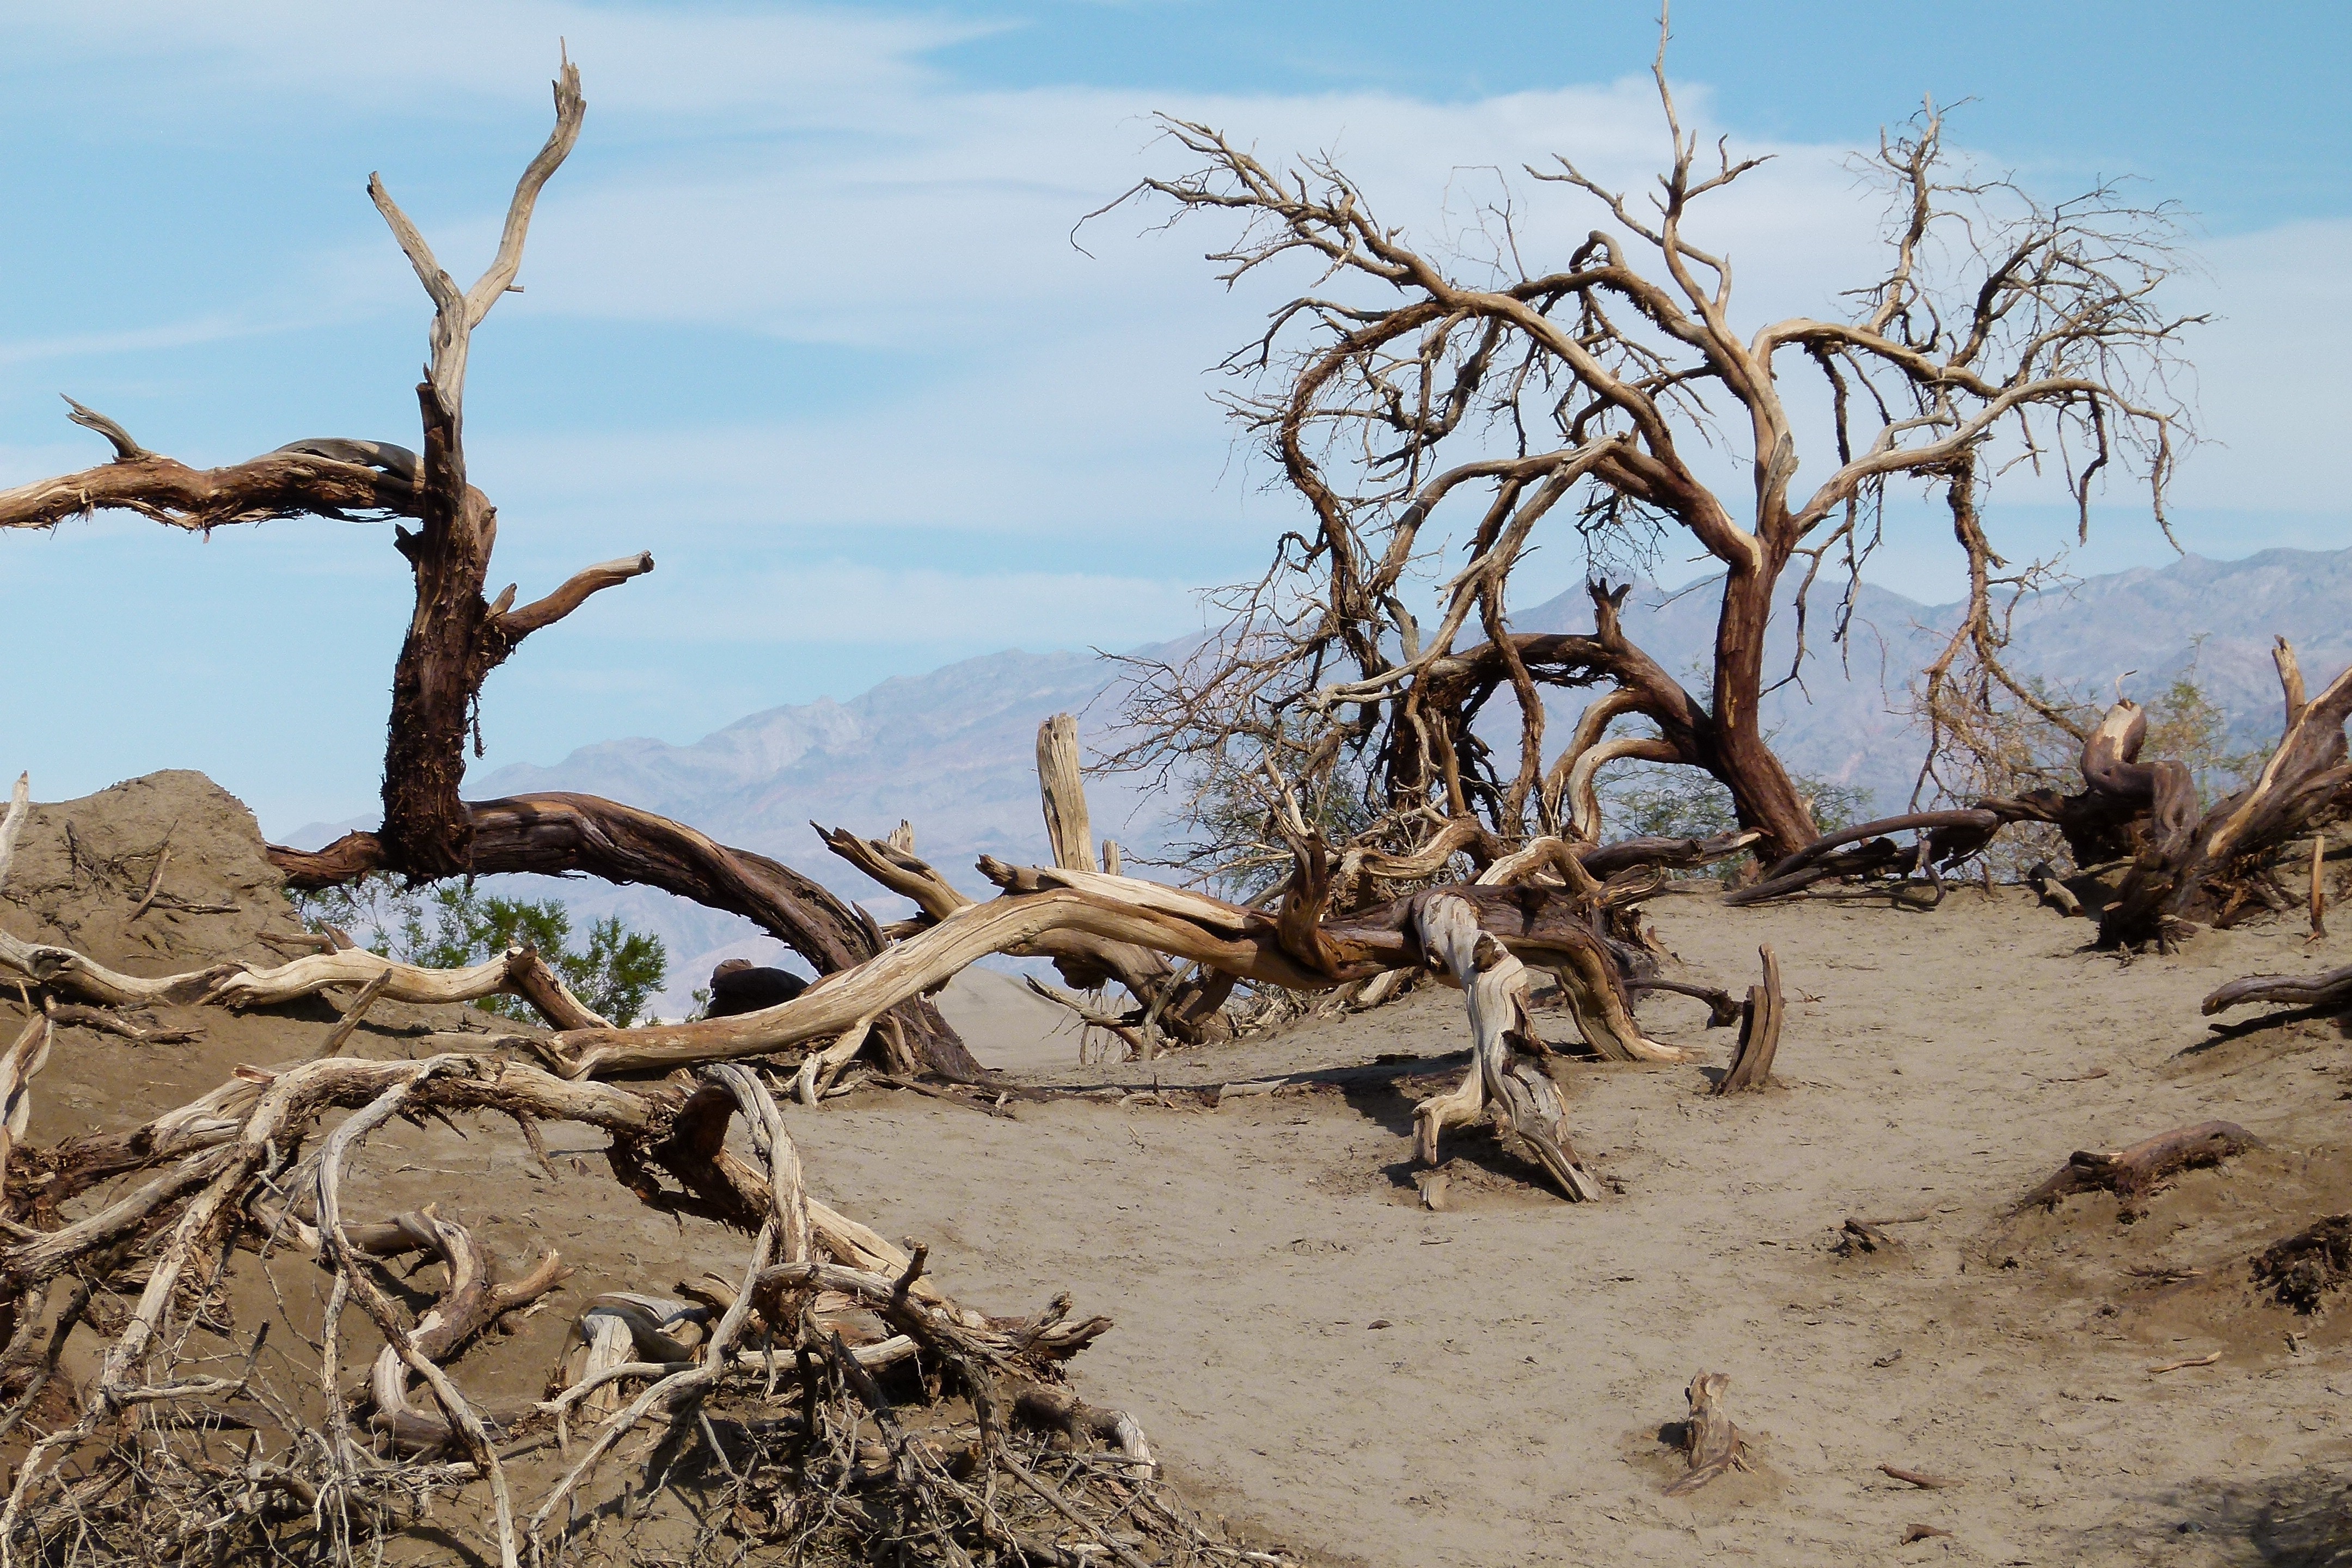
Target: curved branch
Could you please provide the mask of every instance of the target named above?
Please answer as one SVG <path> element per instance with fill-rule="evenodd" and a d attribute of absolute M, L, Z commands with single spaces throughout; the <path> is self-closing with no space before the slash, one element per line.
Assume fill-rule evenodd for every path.
<path fill-rule="evenodd" d="M 582 794 L 549 793 L 466 804 L 472 832 L 468 874 L 526 872 L 551 875 L 582 872 L 615 883 L 649 885 L 717 910 L 745 916 L 795 950 L 824 975 L 854 967 L 880 950 L 876 935 L 853 910 L 815 881 L 767 857 L 721 845 L 697 830 L 644 811 Z M 377 835 L 353 832 L 314 853 L 271 846 L 268 857 L 295 887 L 331 886 L 378 869 L 398 869 Z M 898 1017 L 929 1069 L 961 1081 L 981 1081 L 986 1075 L 931 1005 L 918 996 L 908 998 Z"/>
<path fill-rule="evenodd" d="M 512 644 L 572 613 L 593 595 L 653 571 L 656 563 L 649 551 L 600 563 L 580 571 L 547 595 L 528 605 L 492 616 L 496 628 Z"/>
<path fill-rule="evenodd" d="M 334 519 L 418 515 L 415 484 L 397 473 L 309 453 L 280 450 L 227 468 L 202 470 L 152 453 L 0 492 L 0 528 L 47 528 L 70 518 L 101 510 L 129 510 L 169 526 L 201 533 L 220 527 L 309 516 Z"/>

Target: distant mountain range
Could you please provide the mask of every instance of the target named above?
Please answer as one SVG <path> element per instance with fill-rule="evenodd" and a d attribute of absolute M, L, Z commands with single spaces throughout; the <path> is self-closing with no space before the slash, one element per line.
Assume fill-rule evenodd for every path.
<path fill-rule="evenodd" d="M 1100 655 L 1010 651 L 887 681 L 852 700 L 781 707 L 751 715 L 688 745 L 627 738 L 583 748 L 552 766 L 511 765 L 469 785 L 482 796 L 558 789 L 594 793 L 686 821 L 722 840 L 776 857 L 851 897 L 888 908 L 893 901 L 821 847 L 809 821 L 878 836 L 906 818 L 915 826 L 918 850 L 973 892 L 985 890 L 971 865 L 982 852 L 1018 863 L 1047 856 L 1033 766 L 1037 723 L 1057 710 L 1080 714 L 1084 742 L 1097 748 L 1117 720 L 1118 668 Z M 2089 695 L 2153 696 L 2189 666 L 2243 746 L 2265 744 L 2277 734 L 2280 697 L 2270 657 L 2273 635 L 2291 637 L 2315 687 L 2352 662 L 2352 549 L 2327 552 L 2274 550 L 2231 563 L 2191 558 L 2095 579 L 2022 605 L 2013 620 L 2012 666 Z M 1959 606 L 1928 606 L 1865 584 L 1843 648 L 1828 642 L 1836 589 L 1816 586 L 1803 679 L 1765 700 L 1765 721 L 1784 761 L 1801 773 L 1866 789 L 1884 810 L 1897 810 L 1911 790 L 1923 742 L 1903 710 L 1910 679 L 1939 648 Z M 664 936 L 672 955 L 673 989 L 656 1005 L 672 1016 L 719 958 L 779 952 L 747 923 L 646 889 L 515 878 L 545 886 L 585 917 L 614 913 Z M 1626 633 L 1670 671 L 1696 671 L 1710 659 L 1716 595 L 1702 584 L 1668 594 L 1643 584 L 1627 599 Z M 1096 833 L 1150 851 L 1164 843 L 1168 805 L 1133 778 L 1106 777 L 1088 784 Z M 1590 631 L 1591 604 L 1580 589 L 1513 616 L 1521 632 Z M 1793 582 L 1769 645 L 1775 668 L 1785 670 L 1793 645 Z M 1585 694 L 1562 693 L 1557 717 L 1571 721 Z M 300 837 L 323 841 L 331 830 L 314 826 Z"/>

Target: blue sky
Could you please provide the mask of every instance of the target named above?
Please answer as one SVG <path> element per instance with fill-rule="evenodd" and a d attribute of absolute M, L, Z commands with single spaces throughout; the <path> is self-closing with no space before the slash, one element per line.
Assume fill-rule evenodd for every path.
<path fill-rule="evenodd" d="M 479 268 L 518 169 L 544 134 L 558 37 L 582 66 L 590 109 L 583 142 L 542 203 L 522 280 L 477 338 L 467 410 L 473 472 L 501 507 L 499 577 L 532 595 L 583 563 L 648 547 L 661 566 L 531 641 L 488 688 L 486 769 L 627 733 L 686 741 L 741 715 L 1003 647 L 1127 646 L 1198 624 L 1191 589 L 1250 573 L 1292 510 L 1209 405 L 1206 366 L 1251 333 L 1270 295 L 1223 293 L 1199 258 L 1213 235 L 1118 216 L 1068 244 L 1072 221 L 1168 159 L 1144 119 L 1160 108 L 1216 121 L 1270 153 L 1335 147 L 1393 219 L 1434 231 L 1458 195 L 1554 149 L 1632 184 L 1664 145 L 1644 84 L 1655 19 L 1648 4 L 1262 5 L 1042 0 L 916 7 L 411 3 L 325 6 L 282 3 L 16 7 L 0 20 L 0 195 L 14 233 L 0 295 L 0 485 L 89 465 L 104 448 L 63 421 L 62 391 L 121 417 L 146 445 L 198 464 L 232 461 L 306 435 L 412 439 L 425 304 L 362 190 L 376 169 L 458 272 Z M 2200 266 L 2177 298 L 2224 317 L 2192 346 L 2207 435 L 2177 492 L 2184 542 L 2209 555 L 2352 542 L 2336 469 L 2347 415 L 2352 24 L 2336 5 L 1679 5 L 1670 68 L 1692 117 L 1777 160 L 1721 220 L 1758 311 L 1820 308 L 1853 277 L 1868 224 L 1838 159 L 1934 93 L 1969 152 L 2051 195 L 2117 174 L 2197 213 Z M 246 797 L 273 831 L 369 809 L 407 584 L 385 528 L 298 521 L 192 541 L 128 518 L 0 539 L 0 731 L 47 799 L 161 766 L 199 766 Z M 1929 520 L 1898 536 L 1874 574 L 1917 597 L 1949 597 L 1951 562 Z M 2079 569 L 2159 563 L 2164 545 L 2118 491 Z M 2001 519 L 2025 546 L 2057 541 L 2064 520 L 2028 492 Z M 1564 549 L 1538 561 L 1528 591 L 1569 585 L 1580 569 Z"/>

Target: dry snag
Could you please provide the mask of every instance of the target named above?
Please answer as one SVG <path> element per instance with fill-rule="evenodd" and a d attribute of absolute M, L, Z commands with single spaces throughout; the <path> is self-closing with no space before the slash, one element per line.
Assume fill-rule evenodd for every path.
<path fill-rule="evenodd" d="M 44 529 L 98 510 L 128 510 L 200 535 L 220 527 L 303 516 L 341 520 L 414 519 L 415 530 L 395 526 L 394 542 L 414 574 L 416 606 L 394 668 L 380 829 L 346 836 L 316 853 L 273 847 L 272 858 L 294 887 L 320 888 L 383 871 L 418 880 L 505 872 L 577 873 L 647 885 L 752 920 L 827 974 L 869 959 L 881 943 L 854 910 L 816 883 L 771 858 L 721 845 L 688 826 L 593 795 L 556 793 L 467 803 L 459 793 L 484 680 L 530 637 L 574 613 L 593 596 L 654 570 L 650 552 L 587 566 L 536 600 L 518 605 L 515 586 L 487 595 L 498 517 L 489 498 L 467 481 L 461 410 L 471 337 L 518 278 L 536 200 L 573 148 L 586 112 L 578 71 L 567 59 L 554 86 L 555 126 L 520 179 L 489 268 L 462 289 L 378 179 L 368 191 L 434 304 L 429 368 L 416 390 L 422 429 L 420 451 L 373 439 L 300 439 L 245 463 L 203 471 L 146 450 L 117 422 L 74 403 L 71 420 L 105 437 L 116 452 L 110 464 L 0 492 L 0 529 Z M 893 1010 L 897 1029 L 925 1068 L 952 1079 L 977 1079 L 981 1069 L 929 1003 L 914 996 Z"/>
<path fill-rule="evenodd" d="M 1763 1089 L 1769 1082 L 1781 1027 L 1783 1004 L 1778 963 L 1769 944 L 1759 948 L 1764 977 L 1761 984 L 1750 988 L 1742 1009 L 1740 1033 L 1730 1065 L 1713 1088 L 1716 1095 Z"/>
<path fill-rule="evenodd" d="M 1598 838 L 1596 773 L 1623 759 L 1699 769 L 1724 786 L 1761 860 L 1783 861 L 1821 838 L 1809 802 L 1766 742 L 1759 700 L 1801 671 L 1767 668 L 1766 635 L 1784 585 L 1831 570 L 1849 585 L 1833 630 L 1841 637 L 1891 489 L 1916 485 L 1970 507 L 2013 457 L 2061 458 L 2084 519 L 2097 482 L 2136 467 L 2161 520 L 2165 487 L 2187 427 L 2164 376 L 2191 319 L 2161 308 L 2173 215 L 2133 206 L 2111 185 L 2053 205 L 1959 166 L 1932 105 L 1858 165 L 1887 195 L 1883 271 L 1856 280 L 1848 318 L 1740 321 L 1729 260 L 1699 241 L 1703 213 L 1764 163 L 1706 148 L 1678 116 L 1661 40 L 1654 73 L 1669 160 L 1647 205 L 1599 184 L 1565 157 L 1528 174 L 1590 211 L 1600 226 L 1566 255 L 1546 260 L 1527 243 L 1507 192 L 1443 250 L 1416 244 L 1330 156 L 1269 164 L 1218 128 L 1163 116 L 1162 130 L 1191 171 L 1142 182 L 1128 197 L 1228 227 L 1213 258 L 1225 281 L 1298 265 L 1301 292 L 1223 367 L 1241 381 L 1227 405 L 1312 514 L 1256 581 L 1228 590 L 1226 633 L 1196 658 L 1142 666 L 1129 716 L 1143 736 L 1118 760 L 1231 781 L 1271 757 L 1303 790 L 1360 792 L 1392 853 L 1475 823 L 1501 853 L 1538 834 Z M 1717 566 L 1715 648 L 1698 693 L 1630 639 L 1611 571 L 1642 559 L 1661 535 L 1695 546 Z M 1580 533 L 1593 578 L 1591 634 L 1528 634 L 1509 628 L 1513 571 L 1553 530 Z M 1412 572 L 1457 510 L 1462 564 L 1440 587 L 1440 620 L 1426 626 L 1406 607 Z M 1595 692 L 1565 748 L 1547 751 L 1544 690 Z M 1476 721 L 1506 692 L 1517 708 L 1517 746 L 1490 750 Z M 1717 484 L 1693 454 L 1728 443 L 1753 489 Z M 1979 528 L 1962 540 L 1980 574 L 1999 559 Z M 1819 429 L 1828 450 L 1801 462 L 1801 433 Z"/>

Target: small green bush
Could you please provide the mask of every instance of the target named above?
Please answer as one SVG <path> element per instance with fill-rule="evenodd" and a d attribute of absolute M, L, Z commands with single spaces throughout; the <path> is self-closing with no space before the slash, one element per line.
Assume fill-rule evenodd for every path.
<path fill-rule="evenodd" d="M 392 876 L 371 876 L 351 885 L 311 893 L 289 892 L 298 914 L 310 931 L 338 927 L 374 952 L 420 967 L 447 969 L 480 964 L 517 945 L 534 948 L 580 1001 L 620 1027 L 633 1026 L 667 978 L 667 953 L 660 938 L 629 930 L 614 916 L 590 924 L 584 948 L 573 949 L 572 915 L 555 900 L 527 901 L 484 895 L 471 884 L 445 883 L 427 889 L 404 888 Z M 494 994 L 473 1004 L 482 1010 L 520 1021 L 532 1021 L 536 1012 L 520 998 Z"/>

